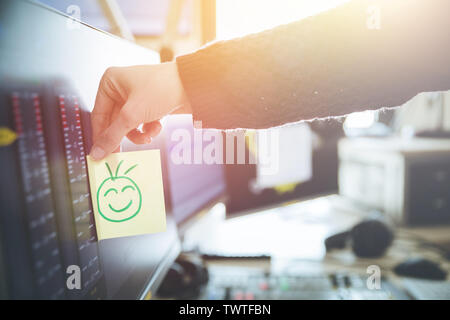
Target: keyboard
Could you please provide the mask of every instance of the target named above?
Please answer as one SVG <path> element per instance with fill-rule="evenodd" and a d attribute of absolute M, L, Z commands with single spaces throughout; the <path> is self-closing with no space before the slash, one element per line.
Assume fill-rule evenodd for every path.
<path fill-rule="evenodd" d="M 416 299 L 425 300 L 450 300 L 450 281 L 421 280 L 411 279 L 405 279 L 402 283 L 405 289 L 410 295 Z"/>
<path fill-rule="evenodd" d="M 261 271 L 238 268 L 220 267 L 218 268 L 209 268 L 209 281 L 201 295 L 201 299 L 214 300 L 316 300 L 377 300 L 408 299 L 407 295 L 387 281 L 382 280 L 380 289 L 369 289 L 366 284 L 366 276 L 348 273 L 312 274 L 308 275 L 302 274 L 273 274 Z"/>

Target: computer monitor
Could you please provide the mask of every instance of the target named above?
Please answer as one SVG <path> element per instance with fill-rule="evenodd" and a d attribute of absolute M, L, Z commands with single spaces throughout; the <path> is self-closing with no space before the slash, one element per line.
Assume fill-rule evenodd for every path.
<path fill-rule="evenodd" d="M 168 176 L 170 180 L 168 194 L 171 200 L 169 209 L 178 225 L 181 232 L 193 221 L 192 218 L 203 211 L 209 208 L 216 203 L 223 200 L 226 189 L 226 185 L 223 164 L 219 161 L 209 161 L 204 156 L 209 144 L 215 144 L 217 137 L 222 137 L 222 133 L 217 131 L 199 128 L 194 128 L 192 117 L 191 115 L 174 115 L 167 118 L 164 123 L 165 153 L 165 158 L 168 168 Z"/>
<path fill-rule="evenodd" d="M 227 188 L 227 198 L 226 207 L 227 219 L 264 209 L 289 203 L 317 195 L 333 193 L 337 191 L 337 140 L 343 136 L 342 123 L 335 120 L 326 120 L 296 124 L 268 130 L 241 132 L 228 132 L 226 140 L 234 141 L 234 151 L 245 154 L 245 163 L 238 163 L 238 159 L 232 163 L 226 164 L 225 168 Z"/>
<path fill-rule="evenodd" d="M 156 234 L 97 241 L 91 204 L 85 157 L 92 144 L 90 130 L 90 112 L 93 106 L 100 79 L 106 67 L 158 63 L 158 54 L 83 24 L 35 2 L 14 0 L 0 2 L 0 178 L 1 183 L 0 202 L 0 297 L 5 298 L 78 299 L 95 299 L 118 298 L 132 299 L 149 297 L 157 288 L 179 251 L 178 236 L 173 218 L 168 217 L 166 232 Z M 81 271 L 81 289 L 67 287 L 68 266 L 78 266 Z"/>

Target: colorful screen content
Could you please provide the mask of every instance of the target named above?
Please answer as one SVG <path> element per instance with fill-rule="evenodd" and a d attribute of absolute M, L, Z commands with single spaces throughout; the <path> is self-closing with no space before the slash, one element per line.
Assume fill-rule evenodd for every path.
<path fill-rule="evenodd" d="M 60 94 L 57 98 L 62 131 L 65 156 L 70 192 L 70 199 L 72 206 L 76 240 L 83 281 L 83 287 L 88 287 L 99 279 L 101 274 L 100 269 L 93 214 L 91 205 L 89 187 L 87 177 L 87 170 L 85 156 L 85 150 L 79 98 L 73 95 L 67 94 Z"/>
<path fill-rule="evenodd" d="M 47 156 L 42 124 L 41 98 L 38 93 L 14 91 L 10 97 L 14 120 L 14 125 L 17 136 L 17 148 L 20 164 L 25 210 L 25 217 L 29 232 L 30 248 L 33 264 L 33 271 L 35 275 L 35 285 L 39 297 L 55 299 L 64 297 L 65 292 L 64 288 L 62 264 L 57 236 L 57 229 L 51 189 Z"/>

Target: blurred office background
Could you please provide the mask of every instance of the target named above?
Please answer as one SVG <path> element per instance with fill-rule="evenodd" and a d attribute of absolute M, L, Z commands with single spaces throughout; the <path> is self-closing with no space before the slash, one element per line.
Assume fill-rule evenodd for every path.
<path fill-rule="evenodd" d="M 382 211 L 388 211 L 400 223 L 408 224 L 404 211 L 413 191 L 402 185 L 402 190 L 391 190 L 397 182 L 389 179 L 388 160 L 372 161 L 381 150 L 381 154 L 395 154 L 402 159 L 395 170 L 403 170 L 404 176 L 398 178 L 405 184 L 415 179 L 409 177 L 411 172 L 421 172 L 429 179 L 450 179 L 450 173 L 444 164 L 436 167 L 436 162 L 447 150 L 450 127 L 450 92 L 445 92 L 421 93 L 405 104 L 402 108 L 354 113 L 338 119 L 317 120 L 307 124 L 300 124 L 297 129 L 275 129 L 284 132 L 286 152 L 280 156 L 286 160 L 283 164 L 287 169 L 296 164 L 299 169 L 288 180 L 286 172 L 281 172 L 269 181 L 261 181 L 257 165 L 225 165 L 227 188 L 227 216 L 232 217 L 264 208 L 329 194 L 338 193 L 356 203 Z M 169 61 L 178 55 L 190 52 L 211 41 L 228 39 L 242 36 L 301 19 L 342 4 L 346 0 L 282 0 L 278 1 L 264 0 L 127 0 L 108 1 L 70 0 L 59 1 L 41 0 L 41 2 L 97 28 L 107 31 L 159 52 L 163 61 Z M 446 211 L 446 215 L 425 213 L 426 217 L 416 218 L 426 224 L 440 224 L 449 220 L 449 198 L 445 190 L 436 195 L 427 194 L 426 190 L 418 195 L 424 210 Z M 419 169 L 407 167 L 418 154 L 431 159 L 429 169 L 426 164 Z M 249 158 L 252 153 L 249 142 L 257 133 L 249 131 L 244 133 L 247 137 L 246 151 Z M 389 190 L 402 200 L 393 200 L 382 190 Z M 368 159 L 355 156 L 358 152 L 367 153 Z"/>
<path fill-rule="evenodd" d="M 280 172 L 268 179 L 262 175 L 257 165 L 224 165 L 226 198 L 182 234 L 184 250 L 194 252 L 199 252 L 206 256 L 245 256 L 249 257 L 272 256 L 317 260 L 326 257 L 324 239 L 336 233 L 347 230 L 359 221 L 373 215 L 380 216 L 399 229 L 400 235 L 414 236 L 441 252 L 448 254 L 450 246 L 450 92 L 421 93 L 400 108 L 356 113 L 337 119 L 319 120 L 286 128 L 274 128 L 282 138 L 280 158 L 283 162 Z M 160 53 L 161 61 L 169 61 L 178 55 L 190 52 L 212 41 L 230 39 L 307 17 L 346 2 L 342 0 L 244 0 L 130 0 L 68 1 L 41 0 L 41 2 L 97 28 L 107 31 Z M 416 253 L 395 247 L 387 252 L 387 260 L 378 263 L 389 268 Z M 331 253 L 332 267 L 362 263 L 349 254 Z M 250 131 L 241 133 L 246 136 L 246 157 L 259 155 L 252 148 L 252 143 L 259 132 Z"/>

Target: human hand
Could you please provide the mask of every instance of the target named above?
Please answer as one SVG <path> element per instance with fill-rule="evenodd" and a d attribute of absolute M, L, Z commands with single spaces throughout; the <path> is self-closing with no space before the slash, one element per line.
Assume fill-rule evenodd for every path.
<path fill-rule="evenodd" d="M 113 67 L 108 69 L 101 79 L 91 119 L 93 131 L 93 140 L 94 144 L 90 154 L 95 160 L 100 160 L 117 150 L 124 136 L 128 137 L 131 141 L 137 144 L 151 143 L 152 137 L 157 136 L 162 129 L 159 119 L 173 112 L 182 113 L 190 113 L 190 107 L 178 74 L 176 62 L 164 63 L 165 64 L 127 67 Z M 143 124 L 142 131 L 136 128 Z"/>

